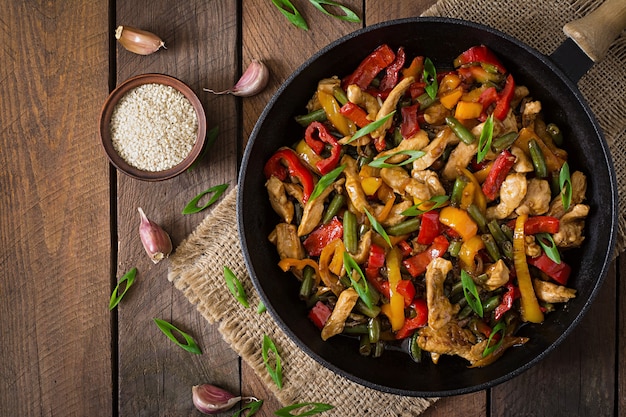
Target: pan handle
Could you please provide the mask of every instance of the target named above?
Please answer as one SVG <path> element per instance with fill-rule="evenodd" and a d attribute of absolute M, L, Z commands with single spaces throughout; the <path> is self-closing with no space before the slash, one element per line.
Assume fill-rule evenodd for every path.
<path fill-rule="evenodd" d="M 591 13 L 584 17 L 573 21 L 566 24 L 563 29 L 566 35 L 572 39 L 587 56 L 595 62 L 601 61 L 605 56 L 611 44 L 620 34 L 626 27 L 626 0 L 607 0 Z"/>

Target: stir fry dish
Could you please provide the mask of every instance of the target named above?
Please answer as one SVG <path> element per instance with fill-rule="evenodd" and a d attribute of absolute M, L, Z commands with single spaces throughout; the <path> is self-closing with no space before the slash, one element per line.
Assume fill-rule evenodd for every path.
<path fill-rule="evenodd" d="M 301 137 L 293 137 L 293 146 L 280 148 L 267 160 L 264 170 L 269 201 L 280 220 L 268 238 L 276 246 L 282 271 L 291 271 L 300 282 L 300 298 L 306 303 L 312 323 L 319 328 L 323 341 L 341 334 L 359 338 L 359 354 L 379 357 L 386 348 L 406 349 L 413 360 L 438 362 L 442 355 L 455 355 L 467 360 L 472 368 L 490 365 L 508 349 L 528 342 L 518 331 L 524 323 L 542 323 L 546 314 L 576 296 L 576 290 L 567 286 L 572 269 L 566 261 L 567 249 L 581 246 L 589 206 L 585 204 L 586 178 L 582 172 L 570 170 L 560 128 L 544 120 L 542 106 L 487 47 L 481 44 L 464 51 L 445 68 L 438 69 L 427 56 L 408 57 L 402 46 L 395 51 L 384 43 L 368 55 L 352 73 L 320 80 L 305 110 L 295 120 L 303 126 Z"/>

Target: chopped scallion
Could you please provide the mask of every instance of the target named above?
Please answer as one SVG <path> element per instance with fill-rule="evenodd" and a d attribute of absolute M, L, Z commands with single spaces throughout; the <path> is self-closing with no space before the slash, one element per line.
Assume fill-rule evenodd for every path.
<path fill-rule="evenodd" d="M 241 282 L 232 271 L 226 266 L 224 266 L 224 278 L 226 282 L 227 286 L 229 290 L 237 300 L 237 301 L 247 309 L 249 305 L 245 291 Z"/>
<path fill-rule="evenodd" d="M 381 235 L 388 245 L 391 247 L 393 246 L 387 233 L 382 225 L 371 215 L 367 209 L 365 209 L 365 212 L 374 230 Z"/>
<path fill-rule="evenodd" d="M 480 135 L 479 140 L 477 158 L 477 163 L 482 162 L 485 157 L 490 150 L 493 136 L 494 123 L 493 122 L 493 112 L 487 119 L 484 124 Z"/>
<path fill-rule="evenodd" d="M 200 354 L 202 353 L 200 349 L 192 337 L 167 321 L 156 318 L 152 318 L 160 330 L 172 341 L 177 345 L 183 349 L 189 352 L 196 354 Z M 181 335 L 185 339 L 185 343 L 180 342 L 173 333 L 176 332 Z"/>
<path fill-rule="evenodd" d="M 341 165 L 328 173 L 322 177 L 320 179 L 315 186 L 308 200 L 311 201 L 318 197 L 325 189 L 333 183 L 338 176 L 342 173 L 345 168 L 345 165 Z"/>
<path fill-rule="evenodd" d="M 439 208 L 443 206 L 450 198 L 446 195 L 438 195 L 440 196 L 435 196 L 428 200 L 424 201 L 405 210 L 401 214 L 405 216 L 417 216 L 425 213 Z"/>
<path fill-rule="evenodd" d="M 394 152 L 381 158 L 375 159 L 368 164 L 369 166 L 377 168 L 389 168 L 398 167 L 409 164 L 425 155 L 425 152 L 421 151 L 413 150 L 403 150 Z M 398 155 L 409 155 L 409 158 L 401 162 L 394 164 L 385 162 L 389 159 Z"/>
<path fill-rule="evenodd" d="M 437 73 L 434 65 L 430 58 L 425 58 L 424 63 L 423 78 L 426 83 L 425 90 L 431 99 L 435 99 L 437 95 L 438 89 Z"/>
<path fill-rule="evenodd" d="M 395 114 L 395 110 L 380 119 L 373 122 L 356 131 L 354 135 L 346 142 L 351 143 L 357 139 L 366 135 L 369 134 L 385 124 L 385 122 Z"/>
<path fill-rule="evenodd" d="M 262 355 L 263 359 L 266 369 L 273 380 L 276 384 L 279 389 L 282 389 L 282 370 L 281 359 L 277 349 L 273 341 L 265 334 L 263 338 L 262 349 Z M 270 359 L 269 352 L 273 352 L 274 360 L 273 359 L 274 365 L 273 367 L 270 363 Z"/>
<path fill-rule="evenodd" d="M 334 408 L 334 406 L 324 403 L 308 402 L 291 405 L 280 409 L 275 411 L 274 414 L 280 417 L 301 417 L 310 416 L 324 412 L 330 410 Z M 295 415 L 290 412 L 295 410 L 299 410 Z"/>
<path fill-rule="evenodd" d="M 220 184 L 212 187 L 202 192 L 192 199 L 185 207 L 182 212 L 182 214 L 190 214 L 197 213 L 207 208 L 217 201 L 227 188 L 228 188 L 229 184 Z M 212 193 L 213 193 L 212 197 L 210 198 L 204 206 L 198 206 L 198 202 L 206 195 Z"/>
<path fill-rule="evenodd" d="M 135 280 L 137 272 L 137 268 L 134 267 L 130 270 L 120 279 L 112 293 L 110 298 L 109 311 L 116 307 L 121 300 L 129 289 L 133 284 Z M 124 285 L 124 288 L 120 295 L 119 291 L 122 285 Z"/>
<path fill-rule="evenodd" d="M 461 272 L 461 280 L 463 288 L 464 295 L 466 300 L 468 304 L 475 313 L 482 318 L 483 316 L 483 306 L 481 301 L 479 295 L 477 288 L 471 276 L 463 269 Z"/>

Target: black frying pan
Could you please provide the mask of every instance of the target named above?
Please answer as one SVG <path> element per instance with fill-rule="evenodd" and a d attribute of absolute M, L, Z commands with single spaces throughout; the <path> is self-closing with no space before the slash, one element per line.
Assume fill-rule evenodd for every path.
<path fill-rule="evenodd" d="M 579 322 L 589 307 L 605 277 L 614 247 L 617 219 L 617 194 L 616 181 L 609 150 L 595 119 L 573 81 L 549 58 L 507 35 L 482 25 L 445 18 L 411 18 L 371 26 L 351 34 L 327 46 L 304 64 L 279 88 L 258 120 L 244 154 L 239 180 L 238 225 L 244 256 L 254 284 L 266 306 L 278 324 L 306 353 L 331 370 L 365 386 L 396 394 L 412 396 L 446 396 L 481 390 L 505 381 L 525 371 L 543 358 L 565 338 Z M 263 165 L 280 146 L 290 145 L 303 136 L 303 128 L 294 121 L 294 116 L 305 112 L 305 106 L 321 77 L 350 74 L 361 60 L 381 43 L 388 43 L 394 50 L 403 45 L 408 56 L 421 55 L 430 57 L 438 68 L 448 66 L 460 52 L 474 45 L 485 44 L 499 56 L 519 84 L 528 86 L 534 98 L 541 100 L 547 120 L 557 123 L 564 133 L 570 158 L 570 166 L 587 174 L 588 182 L 587 198 L 592 210 L 586 222 L 586 241 L 582 248 L 566 256 L 574 269 L 570 284 L 577 289 L 577 297 L 555 312 L 547 315 L 544 324 L 526 326 L 520 332 L 531 340 L 523 346 L 510 349 L 494 365 L 470 370 L 465 360 L 444 355 L 436 366 L 427 360 L 420 364 L 412 362 L 405 352 L 388 350 L 378 360 L 358 355 L 358 341 L 345 337 L 335 337 L 323 342 L 317 329 L 308 320 L 304 303 L 298 299 L 298 283 L 290 273 L 284 273 L 276 266 L 279 260 L 275 247 L 266 239 L 278 220 L 269 203 L 264 184 Z M 570 74 L 581 73 L 566 67 Z"/>

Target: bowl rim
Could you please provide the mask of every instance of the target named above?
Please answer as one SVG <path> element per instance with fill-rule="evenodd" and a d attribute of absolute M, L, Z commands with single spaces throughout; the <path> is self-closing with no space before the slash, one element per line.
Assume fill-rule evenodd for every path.
<path fill-rule="evenodd" d="M 109 161 L 120 171 L 133 178 L 148 181 L 158 181 L 170 179 L 186 171 L 200 155 L 204 147 L 206 136 L 206 117 L 204 109 L 200 100 L 193 90 L 184 82 L 170 75 L 159 73 L 147 73 L 134 76 L 119 84 L 109 95 L 103 105 L 100 113 L 99 126 L 100 142 Z M 172 87 L 184 95 L 190 102 L 196 113 L 198 124 L 196 140 L 189 154 L 178 164 L 166 170 L 160 171 L 144 171 L 128 164 L 115 150 L 112 143 L 109 126 L 114 108 L 123 96 L 132 89 L 145 84 L 159 84 Z"/>

